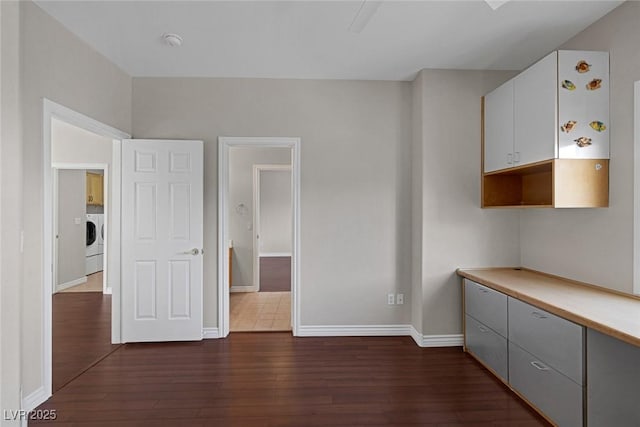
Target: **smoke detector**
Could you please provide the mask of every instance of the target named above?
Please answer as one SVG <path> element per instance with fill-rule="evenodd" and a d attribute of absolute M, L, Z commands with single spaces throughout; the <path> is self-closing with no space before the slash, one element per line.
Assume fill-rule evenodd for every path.
<path fill-rule="evenodd" d="M 182 37 L 177 34 L 173 33 L 164 33 L 162 37 L 163 40 L 166 45 L 172 47 L 179 47 L 181 46 L 183 41 Z"/>

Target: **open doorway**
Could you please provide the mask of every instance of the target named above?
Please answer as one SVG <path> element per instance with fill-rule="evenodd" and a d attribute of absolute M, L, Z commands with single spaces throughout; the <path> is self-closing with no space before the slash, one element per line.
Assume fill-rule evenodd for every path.
<path fill-rule="evenodd" d="M 291 331 L 291 249 L 292 245 L 291 162 L 291 148 L 232 147 L 229 152 L 228 194 L 229 202 L 227 209 L 229 221 L 228 234 L 229 238 L 230 332 Z"/>
<path fill-rule="evenodd" d="M 219 240 L 219 335 L 225 337 L 229 332 L 242 331 L 291 331 L 296 334 L 299 315 L 298 271 L 299 177 L 299 138 L 228 138 L 220 138 L 219 152 L 220 172 Z"/>
<path fill-rule="evenodd" d="M 108 272 L 109 220 L 109 169 L 112 159 L 112 139 L 94 133 L 54 118 L 51 123 L 52 168 L 53 172 L 53 219 L 54 235 L 53 256 L 52 335 L 52 392 L 56 392 L 119 346 L 111 343 L 111 291 Z"/>
<path fill-rule="evenodd" d="M 46 398 L 114 350 L 120 341 L 120 247 L 119 243 L 120 227 L 120 154 L 121 140 L 130 137 L 125 133 L 46 99 L 43 103 L 43 182 L 44 189 L 43 234 L 44 249 L 43 260 L 44 337 L 42 378 L 44 386 L 42 398 Z M 88 249 L 87 231 L 89 222 L 93 223 L 90 232 L 93 241 Z M 86 292 L 89 282 L 95 282 L 95 292 Z M 94 182 L 101 182 L 94 188 L 90 188 Z M 68 249 L 66 244 L 71 244 L 74 248 Z M 83 292 L 67 292 L 71 290 L 80 290 Z"/>

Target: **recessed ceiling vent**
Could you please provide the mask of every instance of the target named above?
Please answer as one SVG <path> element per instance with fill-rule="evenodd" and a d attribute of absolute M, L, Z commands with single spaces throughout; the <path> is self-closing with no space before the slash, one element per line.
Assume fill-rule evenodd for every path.
<path fill-rule="evenodd" d="M 162 37 L 163 40 L 166 45 L 172 47 L 179 47 L 182 45 L 183 41 L 182 37 L 177 34 L 171 33 L 165 33 Z"/>

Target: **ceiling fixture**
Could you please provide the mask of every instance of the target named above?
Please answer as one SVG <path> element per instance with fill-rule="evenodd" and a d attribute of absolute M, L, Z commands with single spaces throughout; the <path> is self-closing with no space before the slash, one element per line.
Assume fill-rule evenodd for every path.
<path fill-rule="evenodd" d="M 165 44 L 171 47 L 179 47 L 181 46 L 183 41 L 182 37 L 176 34 L 172 33 L 165 33 L 162 37 L 163 40 Z"/>
<path fill-rule="evenodd" d="M 498 9 L 500 7 L 509 1 L 511 0 L 485 0 L 486 3 L 494 10 Z"/>
<path fill-rule="evenodd" d="M 377 1 L 363 0 L 360 7 L 357 12 L 353 20 L 348 29 L 348 31 L 355 33 L 359 33 L 365 28 L 376 12 L 380 5 L 381 5 L 382 1 Z"/>

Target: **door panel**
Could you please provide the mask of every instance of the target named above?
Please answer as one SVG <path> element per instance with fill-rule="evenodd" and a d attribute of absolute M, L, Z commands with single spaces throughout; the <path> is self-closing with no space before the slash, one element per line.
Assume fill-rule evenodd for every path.
<path fill-rule="evenodd" d="M 203 207 L 203 146 L 201 141 L 124 140 L 122 151 L 122 335 L 124 342 L 202 340 L 202 285 Z"/>

